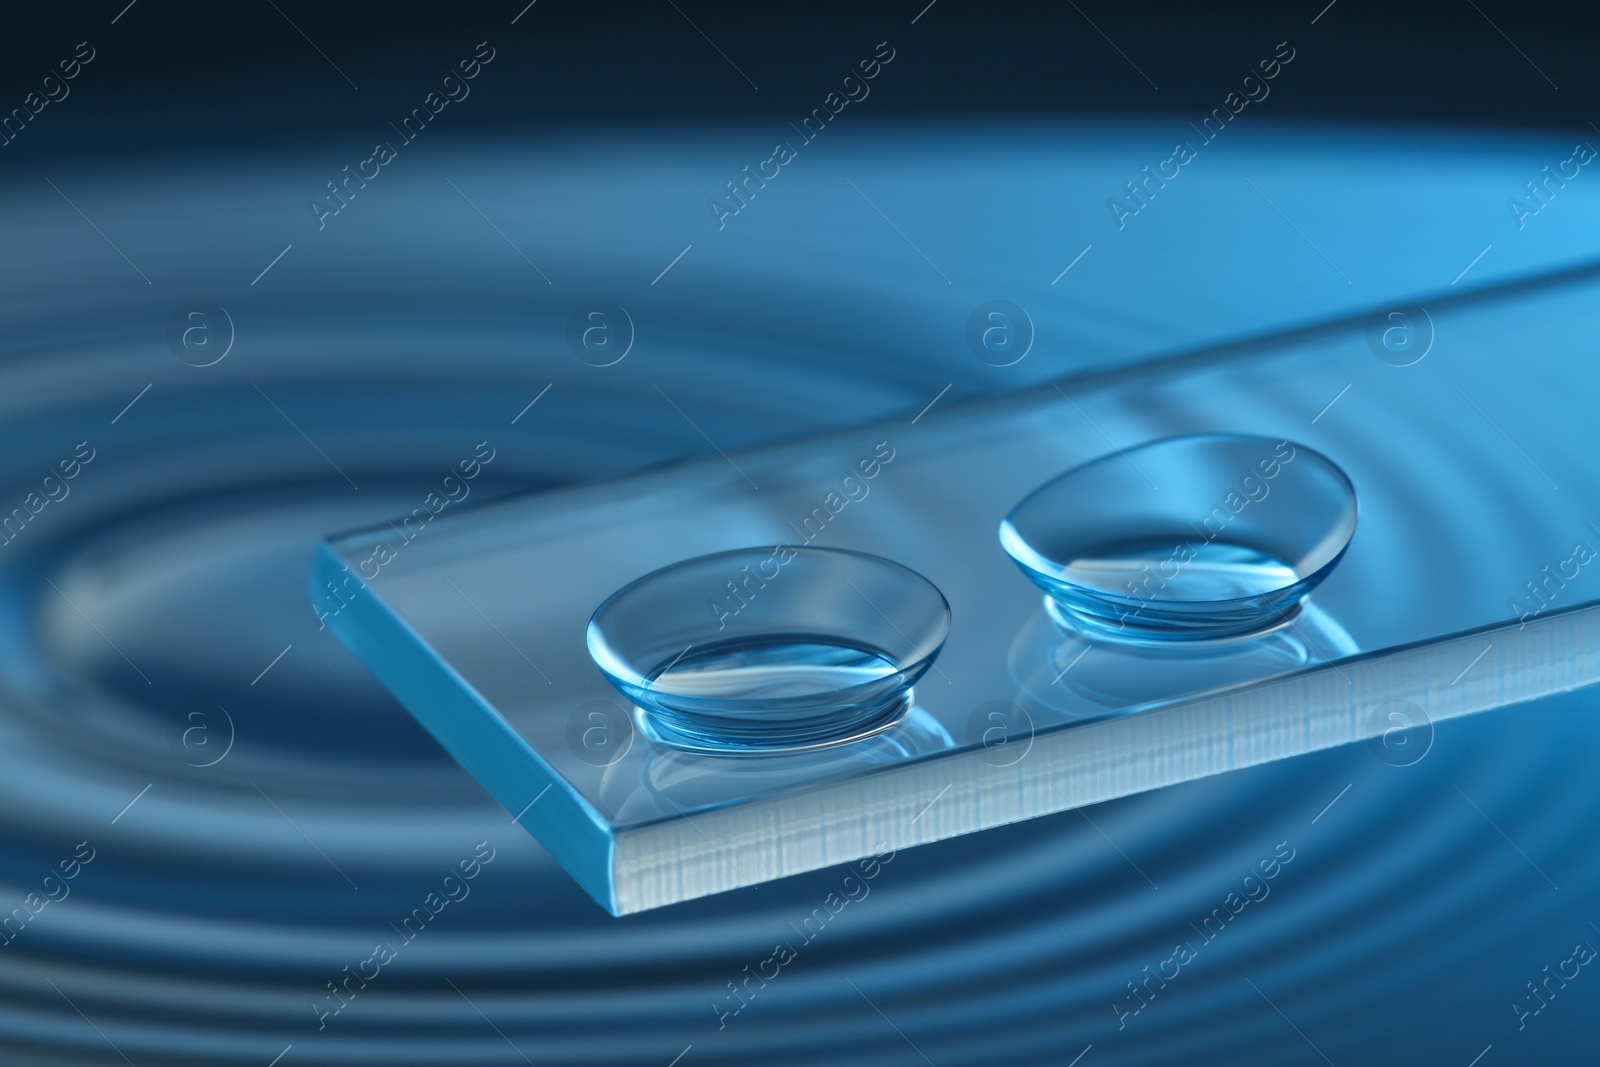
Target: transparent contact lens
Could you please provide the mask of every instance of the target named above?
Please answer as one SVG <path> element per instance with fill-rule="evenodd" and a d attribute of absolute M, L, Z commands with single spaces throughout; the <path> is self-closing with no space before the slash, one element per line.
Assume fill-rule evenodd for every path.
<path fill-rule="evenodd" d="M 1000 542 L 1027 576 L 1046 592 L 1046 609 L 1060 627 L 1096 640 L 1131 642 L 1215 641 L 1268 631 L 1293 619 L 1306 595 L 1329 574 L 1351 541 L 1357 521 L 1357 502 L 1350 480 L 1330 459 L 1304 446 L 1261 436 L 1198 435 L 1165 439 L 1093 460 L 1041 486 L 1018 504 L 1000 525 Z"/>
<path fill-rule="evenodd" d="M 937 587 L 916 572 L 876 556 L 840 550 L 784 546 L 724 552 L 687 560 L 644 576 L 613 595 L 592 615 L 587 631 L 588 650 L 607 680 L 642 710 L 641 724 L 650 738 L 679 749 L 718 754 L 791 752 L 846 743 L 878 734 L 899 722 L 911 706 L 911 686 L 931 667 L 950 629 L 950 608 Z"/>

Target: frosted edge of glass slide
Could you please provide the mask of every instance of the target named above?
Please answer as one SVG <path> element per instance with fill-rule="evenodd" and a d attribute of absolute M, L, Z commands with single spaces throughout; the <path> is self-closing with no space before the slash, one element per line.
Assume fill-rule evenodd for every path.
<path fill-rule="evenodd" d="M 614 914 L 627 914 L 879 854 L 1384 735 L 1393 724 L 1372 714 L 1375 703 L 1409 700 L 1423 710 L 1429 724 L 1518 704 L 1600 683 L 1600 600 L 1522 624 L 1514 622 L 1320 665 L 1245 686 L 1092 722 L 1040 731 L 1026 756 L 1011 766 L 992 766 L 981 747 L 911 762 L 848 781 L 699 814 L 615 833 L 611 875 Z M 1461 666 L 1481 654 L 1481 661 L 1462 677 Z"/>

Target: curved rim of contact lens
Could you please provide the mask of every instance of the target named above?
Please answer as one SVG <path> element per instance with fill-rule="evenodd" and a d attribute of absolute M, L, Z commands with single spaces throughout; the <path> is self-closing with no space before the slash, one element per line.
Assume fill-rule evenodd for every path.
<path fill-rule="evenodd" d="M 1359 522 L 1359 497 L 1346 471 L 1324 453 L 1296 441 L 1256 434 L 1212 432 L 1172 435 L 1092 458 L 1045 482 L 1019 501 L 999 524 L 999 539 L 1008 556 L 1031 573 L 1104 602 L 1180 605 L 1241 605 L 1276 597 L 1303 585 L 1307 592 L 1341 560 L 1352 541 Z M 1298 454 L 1305 454 L 1337 479 L 1350 510 L 1343 538 L 1333 539 L 1326 535 L 1313 548 L 1321 557 L 1314 566 L 1303 566 L 1305 559 L 1318 558 L 1311 554 L 1294 563 L 1295 580 L 1278 587 L 1238 597 L 1207 599 L 1180 599 L 1165 597 L 1130 598 L 1071 582 L 1060 576 L 1067 564 L 1039 553 L 1020 532 L 1013 521 L 1017 513 L 1034 501 L 1092 468 L 1124 461 L 1138 471 L 1134 456 L 1174 446 L 1248 441 L 1291 444 Z"/>
<path fill-rule="evenodd" d="M 586 645 L 595 664 L 606 675 L 617 682 L 648 692 L 662 669 L 651 666 L 652 675 L 645 675 L 615 649 L 606 637 L 602 616 L 611 608 L 654 580 L 690 565 L 704 564 L 715 560 L 754 555 L 771 556 L 772 546 L 761 545 L 722 550 L 681 560 L 653 570 L 618 589 L 595 609 L 586 626 Z M 891 569 L 933 595 L 939 606 L 939 621 L 932 632 L 920 641 L 906 638 L 914 653 L 906 656 L 893 656 L 881 649 L 874 650 L 893 661 L 899 670 L 904 671 L 932 663 L 942 650 L 951 628 L 952 611 L 948 600 L 936 584 L 919 572 L 905 565 L 878 555 L 851 549 L 817 546 L 790 546 L 795 555 L 833 555 L 863 560 L 874 566 Z"/>

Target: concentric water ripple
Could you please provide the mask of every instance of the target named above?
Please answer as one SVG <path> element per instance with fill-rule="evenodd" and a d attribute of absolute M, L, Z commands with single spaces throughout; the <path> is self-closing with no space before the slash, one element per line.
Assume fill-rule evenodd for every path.
<path fill-rule="evenodd" d="M 1070 1064 L 1208 1062 L 1461 1062 L 1491 1044 L 1512 1063 L 1564 1047 L 1595 1001 L 1580 978 L 1521 1029 L 1508 1005 L 1600 922 L 1600 867 L 1586 843 L 1597 803 L 1592 698 L 1579 694 L 1441 726 L 1414 766 L 1358 745 L 897 854 L 837 915 L 823 906 L 849 869 L 826 870 L 621 920 L 603 914 L 318 626 L 304 599 L 312 543 L 322 535 L 406 512 L 480 440 L 495 448 L 475 496 L 534 489 L 920 408 L 949 383 L 951 401 L 1354 312 L 1395 294 L 1438 292 L 1450 281 L 1437 242 L 1470 228 L 1530 146 L 1411 139 L 1411 161 L 1450 159 L 1436 202 L 1401 242 L 1358 221 L 1406 158 L 1337 154 L 1339 136 L 1280 134 L 1245 143 L 1144 233 L 1119 235 L 1097 214 L 1120 157 L 1160 131 L 969 131 L 969 145 L 893 130 L 839 145 L 737 233 L 706 232 L 707 156 L 745 141 L 661 142 L 650 179 L 624 175 L 572 146 L 537 159 L 491 144 L 444 148 L 322 233 L 306 232 L 296 189 L 321 173 L 310 161 L 230 162 L 197 192 L 156 163 L 83 179 L 73 192 L 153 283 L 147 286 L 28 175 L 6 183 L 8 232 L 34 259 L 7 261 L 0 506 L 19 505 L 84 440 L 95 456 L 0 554 L 0 915 L 23 902 L 84 841 L 94 857 L 0 949 L 0 1060 L 7 1064 L 576 1064 Z M 1537 534 L 1583 512 L 1593 434 L 1553 382 L 1581 381 L 1594 323 L 1555 299 L 1459 320 L 1528 345 L 1526 384 L 1480 362 L 1450 363 L 1450 337 L 1411 379 L 1385 378 L 1355 332 L 1333 338 L 1315 365 L 1275 364 L 1246 378 L 1227 361 L 1143 388 L 1133 409 L 1091 391 L 1087 409 L 1118 443 L 1184 430 L 1303 425 L 1348 380 L 1356 389 L 1303 437 L 1339 455 L 1359 484 L 1444 464 L 1449 384 L 1490 408 L 1564 495 L 1558 496 L 1490 429 L 1470 446 L 1480 477 L 1427 485 L 1441 521 L 1431 526 L 1364 512 L 1360 534 L 1400 546 L 1384 585 L 1398 612 L 1417 595 L 1406 554 L 1440 553 L 1470 582 L 1475 558 L 1516 552 L 1538 573 Z M 1243 173 L 1325 198 L 1346 225 L 1327 250 L 1360 282 L 1348 291 L 1277 235 L 1230 244 L 1206 212 L 1230 212 Z M 997 370 L 964 348 L 970 309 L 998 295 L 1030 308 L 1040 339 L 1028 361 Z M 587 366 L 563 342 L 571 309 L 596 297 L 624 305 L 639 329 L 636 348 L 614 368 Z M 163 333 L 172 308 L 198 297 L 222 303 L 238 329 L 229 357 L 203 369 L 175 360 Z M 1286 842 L 1294 857 L 1211 941 L 1195 928 Z M 1484 283 L 1572 258 L 1581 241 L 1547 235 L 1484 265 Z M 947 286 L 874 217 L 849 214 L 848 173 L 956 277 Z M 547 286 L 454 200 L 441 178 L 454 175 L 552 279 Z M 429 913 L 425 902 L 483 841 L 493 851 L 463 898 Z M 1249 280 L 1233 298 L 1203 284 L 1162 289 L 1207 263 Z M 383 942 L 395 957 L 352 993 L 330 993 Z M 1142 985 L 1182 941 L 1198 947 L 1174 979 Z M 1105 259 L 1087 258 L 1054 289 L 1048 281 L 1091 238 Z M 982 193 L 996 207 L 981 219 L 948 209 Z M 419 907 L 430 917 L 412 941 L 396 928 Z M 653 287 L 649 279 L 689 243 L 696 249 Z M 295 248 L 253 288 L 249 279 L 288 243 Z M 1325 603 L 1362 595 L 1331 578 Z M 770 976 L 778 943 L 793 956 Z"/>

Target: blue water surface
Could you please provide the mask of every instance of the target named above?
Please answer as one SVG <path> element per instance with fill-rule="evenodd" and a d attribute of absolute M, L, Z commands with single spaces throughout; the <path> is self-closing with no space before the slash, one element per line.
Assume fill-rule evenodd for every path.
<path fill-rule="evenodd" d="M 1600 865 L 1586 835 L 1600 804 L 1593 695 L 1580 693 L 1447 724 L 1389 746 L 1343 748 L 618 920 L 604 914 L 334 641 L 304 604 L 312 547 L 320 536 L 409 512 L 484 441 L 492 450 L 472 499 L 595 479 L 1071 375 L 1127 372 L 1170 356 L 1586 264 L 1600 200 L 1581 177 L 1521 229 L 1506 202 L 1572 147 L 1556 137 L 1254 125 L 1205 150 L 1121 228 L 1107 201 L 1186 133 L 1178 122 L 840 128 L 810 147 L 720 229 L 706 202 L 784 130 L 626 132 L 548 143 L 420 142 L 321 228 L 306 203 L 359 147 L 339 144 L 291 155 L 108 160 L 59 174 L 15 166 L 0 181 L 7 249 L 0 307 L 0 509 L 19 509 L 0 556 L 0 1046 L 5 1064 L 674 1064 L 1453 1063 L 1539 1062 L 1588 1047 L 1600 981 L 1582 961 L 1600 947 Z M 1540 377 L 1548 324 L 1533 318 L 1493 409 L 1537 424 L 1542 390 L 1593 390 L 1594 381 Z M 624 308 L 635 336 L 625 359 L 599 368 L 568 345 L 569 319 L 590 300 Z M 991 299 L 1021 307 L 1034 331 L 1026 358 L 1001 368 L 968 346 L 968 320 Z M 226 309 L 233 347 L 208 367 L 170 342 L 172 316 L 202 299 Z M 1578 453 L 1593 435 L 1578 425 L 1562 432 Z"/>

